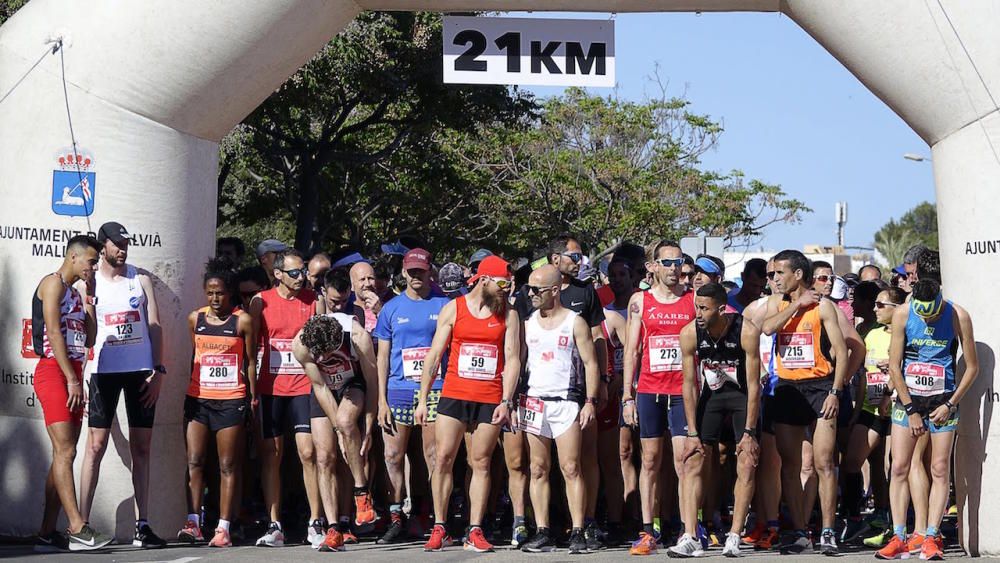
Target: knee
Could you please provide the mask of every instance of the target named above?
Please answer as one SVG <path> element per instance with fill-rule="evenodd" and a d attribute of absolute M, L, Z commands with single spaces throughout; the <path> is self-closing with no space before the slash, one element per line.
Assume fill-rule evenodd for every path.
<path fill-rule="evenodd" d="M 306 445 L 300 445 L 298 448 L 298 453 L 300 461 L 303 465 L 314 465 L 316 461 L 316 452 L 314 446 L 310 444 Z"/>
<path fill-rule="evenodd" d="M 202 471 L 204 466 L 204 455 L 189 455 L 187 460 L 187 464 L 189 472 L 193 473 Z M 221 468 L 222 461 L 220 458 L 220 470 Z"/>
<path fill-rule="evenodd" d="M 356 428 L 356 422 L 354 418 L 350 416 L 342 409 L 338 412 L 336 421 L 337 429 L 340 433 L 353 432 Z"/>
<path fill-rule="evenodd" d="M 950 469 L 950 464 L 948 459 L 941 460 L 934 460 L 931 462 L 930 471 L 931 477 L 935 480 L 942 481 L 946 481 L 949 479 Z"/>
<path fill-rule="evenodd" d="M 424 449 L 423 455 L 425 459 L 426 467 L 430 469 L 434 467 L 436 462 L 436 447 L 428 447 Z"/>
<path fill-rule="evenodd" d="M 87 450 L 88 457 L 92 457 L 99 461 L 103 457 L 108 445 L 108 441 L 93 438 L 87 441 Z"/>
<path fill-rule="evenodd" d="M 456 454 L 453 452 L 445 452 L 438 450 L 436 454 L 436 457 L 434 465 L 434 469 L 437 474 L 450 474 L 454 465 Z"/>
<path fill-rule="evenodd" d="M 55 447 L 53 453 L 53 460 L 62 463 L 67 463 L 71 466 L 75 460 L 77 452 L 75 444 L 67 444 Z"/>
<path fill-rule="evenodd" d="M 220 473 L 222 477 L 227 478 L 231 477 L 235 474 L 236 468 L 236 462 L 235 458 L 229 457 L 219 457 L 219 467 Z"/>
<path fill-rule="evenodd" d="M 470 459 L 469 465 L 473 472 L 483 474 L 488 474 L 490 469 L 491 461 L 491 456 L 477 456 Z"/>
<path fill-rule="evenodd" d="M 901 459 L 894 459 L 892 461 L 890 470 L 891 478 L 894 482 L 905 482 L 909 475 L 910 469 L 910 465 L 909 460 Z"/>
<path fill-rule="evenodd" d="M 751 482 L 754 480 L 756 472 L 756 466 L 751 461 L 750 457 L 747 455 L 742 455 L 738 457 L 737 477 L 742 481 L 747 482 Z"/>
<path fill-rule="evenodd" d="M 331 473 L 335 470 L 336 464 L 336 456 L 334 452 L 330 450 L 315 448 L 315 461 L 318 471 L 326 473 Z"/>
<path fill-rule="evenodd" d="M 530 464 L 530 476 L 532 480 L 539 481 L 548 481 L 550 470 L 549 464 L 540 462 L 534 462 Z"/>
<path fill-rule="evenodd" d="M 385 461 L 387 470 L 393 472 L 402 471 L 405 457 L 405 450 L 399 447 L 385 443 L 384 448 Z"/>
<path fill-rule="evenodd" d="M 630 443 L 626 444 L 627 445 L 622 445 L 619 449 L 619 459 L 621 463 L 632 463 L 633 452 L 632 447 Z"/>
<path fill-rule="evenodd" d="M 641 456 L 641 466 L 643 471 L 658 471 L 660 466 L 660 455 L 644 451 Z"/>
<path fill-rule="evenodd" d="M 561 463 L 560 468 L 565 480 L 568 481 L 575 480 L 579 478 L 581 474 L 581 464 L 576 460 L 569 460 Z"/>
<path fill-rule="evenodd" d="M 835 465 L 832 459 L 823 459 L 821 460 L 815 460 L 813 466 L 814 472 L 825 477 L 833 474 L 835 469 Z"/>

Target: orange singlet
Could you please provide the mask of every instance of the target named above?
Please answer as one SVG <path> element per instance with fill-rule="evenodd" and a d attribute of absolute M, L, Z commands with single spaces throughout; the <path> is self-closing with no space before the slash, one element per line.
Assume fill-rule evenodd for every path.
<path fill-rule="evenodd" d="M 209 307 L 199 309 L 195 328 L 194 347 L 194 356 L 190 383 L 186 395 L 196 398 L 221 400 L 242 399 L 246 396 L 246 385 L 244 373 L 244 341 L 238 330 L 238 322 L 241 311 L 236 307 L 222 325 L 211 325 L 205 320 Z"/>
<path fill-rule="evenodd" d="M 458 400 L 492 404 L 499 404 L 502 399 L 502 375 L 504 367 L 504 346 L 506 330 L 506 316 L 494 314 L 484 319 L 474 317 L 468 307 L 465 295 L 455 299 L 456 307 L 456 317 L 450 343 L 448 367 L 442 390 L 441 396 Z"/>

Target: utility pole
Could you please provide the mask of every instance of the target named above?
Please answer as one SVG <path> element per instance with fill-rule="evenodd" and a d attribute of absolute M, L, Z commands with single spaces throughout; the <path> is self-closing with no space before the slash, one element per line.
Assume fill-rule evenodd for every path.
<path fill-rule="evenodd" d="M 845 231 L 845 226 L 847 222 L 848 212 L 848 206 L 847 202 L 837 202 L 835 208 L 835 221 L 837 224 L 837 243 L 842 249 L 845 244 L 845 239 L 844 235 Z"/>

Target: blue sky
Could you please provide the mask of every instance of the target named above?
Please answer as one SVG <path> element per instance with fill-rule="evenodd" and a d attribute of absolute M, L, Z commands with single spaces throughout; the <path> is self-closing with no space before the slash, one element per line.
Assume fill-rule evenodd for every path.
<path fill-rule="evenodd" d="M 747 177 L 781 185 L 788 195 L 803 201 L 814 210 L 800 224 L 771 226 L 758 246 L 765 249 L 800 248 L 805 244 L 835 244 L 834 206 L 837 201 L 848 201 L 849 217 L 845 235 L 847 246 L 871 246 L 873 235 L 889 218 L 897 218 L 921 201 L 935 201 L 931 164 L 902 159 L 904 152 L 930 156 L 929 148 L 904 122 L 789 18 L 776 14 L 738 13 L 657 13 L 616 15 L 616 55 L 618 94 L 625 99 L 642 100 L 646 91 L 653 93 L 649 79 L 658 63 L 661 78 L 669 82 L 669 95 L 686 94 L 694 113 L 708 114 L 726 126 L 717 149 L 704 155 L 703 167 L 716 170 L 742 169 Z M 608 19 L 609 14 L 509 14 L 520 17 L 559 17 Z M 541 96 L 560 93 L 558 88 L 530 88 Z M 593 89 L 592 93 L 607 95 L 611 89 Z"/>

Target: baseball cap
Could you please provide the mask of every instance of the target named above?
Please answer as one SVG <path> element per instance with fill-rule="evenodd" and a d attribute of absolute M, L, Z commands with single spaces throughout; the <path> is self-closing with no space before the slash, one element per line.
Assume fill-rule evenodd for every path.
<path fill-rule="evenodd" d="M 266 239 L 258 244 L 256 251 L 257 257 L 260 257 L 269 252 L 283 252 L 289 248 L 285 243 L 275 239 Z"/>
<path fill-rule="evenodd" d="M 902 265 L 900 265 L 893 269 L 893 272 L 902 276 L 906 276 L 907 274 L 904 265 L 900 264 Z"/>
<path fill-rule="evenodd" d="M 700 255 L 695 261 L 694 265 L 696 269 L 711 275 L 715 275 L 719 276 L 723 275 L 723 269 L 710 257 L 706 255 Z"/>
<path fill-rule="evenodd" d="M 469 263 L 470 267 L 478 263 L 481 263 L 486 257 L 493 256 L 492 252 L 486 249 L 480 248 L 473 253 L 470 258 Z"/>
<path fill-rule="evenodd" d="M 844 278 L 837 275 L 834 279 L 832 290 L 830 298 L 837 301 L 842 300 L 847 297 L 848 285 Z"/>
<path fill-rule="evenodd" d="M 420 248 L 417 248 L 407 251 L 404 255 L 402 264 L 403 270 L 414 269 L 430 270 L 431 266 L 430 255 L 428 251 Z"/>
<path fill-rule="evenodd" d="M 438 274 L 438 284 L 444 292 L 449 293 L 460 290 L 465 284 L 465 280 L 463 268 L 454 262 L 450 262 L 441 267 Z"/>
<path fill-rule="evenodd" d="M 359 252 L 353 252 L 337 260 L 331 265 L 331 269 L 334 269 L 349 266 L 359 262 L 369 263 Z"/>
<path fill-rule="evenodd" d="M 410 249 L 408 248 L 400 242 L 398 241 L 392 243 L 386 243 L 381 245 L 381 249 L 384 254 L 391 255 L 405 255 Z"/>
<path fill-rule="evenodd" d="M 475 282 L 482 277 L 496 277 L 509 279 L 511 277 L 510 264 L 498 256 L 491 255 L 484 258 L 480 263 L 476 273 L 469 281 L 470 284 Z"/>
<path fill-rule="evenodd" d="M 131 237 L 123 225 L 116 222 L 107 222 L 102 225 L 99 230 L 97 236 L 100 243 L 103 243 L 110 239 L 116 246 L 121 246 L 130 242 Z"/>

